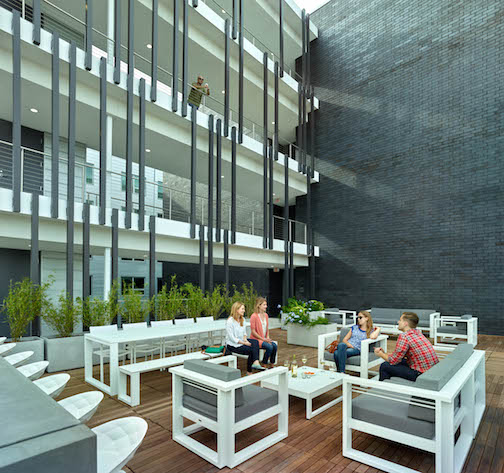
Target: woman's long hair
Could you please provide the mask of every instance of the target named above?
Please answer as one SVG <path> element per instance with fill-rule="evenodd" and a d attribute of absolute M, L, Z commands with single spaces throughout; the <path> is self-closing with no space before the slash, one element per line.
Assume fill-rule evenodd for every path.
<path fill-rule="evenodd" d="M 259 309 L 260 305 L 264 302 L 267 302 L 265 298 L 263 297 L 258 297 L 256 300 L 254 307 L 254 312 L 258 314 L 259 316 Z"/>
<path fill-rule="evenodd" d="M 372 317 L 370 312 L 368 311 L 361 311 L 357 314 L 361 314 L 365 316 L 367 320 L 366 321 L 367 327 L 366 334 L 367 338 L 369 338 L 373 330 L 374 330 Z"/>
<path fill-rule="evenodd" d="M 245 305 L 242 302 L 238 301 L 232 305 L 231 310 L 230 316 L 235 320 L 240 323 L 241 326 L 245 325 L 244 324 L 244 317 L 238 313 L 238 311 L 241 307 Z"/>

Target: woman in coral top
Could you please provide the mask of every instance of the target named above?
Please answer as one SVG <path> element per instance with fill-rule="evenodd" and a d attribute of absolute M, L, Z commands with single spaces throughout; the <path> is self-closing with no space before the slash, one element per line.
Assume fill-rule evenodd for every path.
<path fill-rule="evenodd" d="M 256 299 L 255 312 L 250 316 L 251 338 L 258 340 L 259 347 L 266 351 L 262 360 L 263 364 L 269 364 L 271 368 L 276 363 L 277 344 L 270 339 L 269 335 L 269 319 L 266 312 L 267 306 L 266 298 L 260 297 Z"/>

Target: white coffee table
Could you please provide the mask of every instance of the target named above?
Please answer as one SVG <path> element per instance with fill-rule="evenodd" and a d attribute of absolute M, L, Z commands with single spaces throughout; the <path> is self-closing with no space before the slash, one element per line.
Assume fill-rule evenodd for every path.
<path fill-rule="evenodd" d="M 298 368 L 298 374 L 297 378 L 292 378 L 292 374 L 289 372 L 288 389 L 289 395 L 301 398 L 306 400 L 306 418 L 310 419 L 338 403 L 342 400 L 342 396 L 332 400 L 315 410 L 312 410 L 312 400 L 317 397 L 325 393 L 342 385 L 343 374 L 305 366 Z M 278 390 L 278 377 L 273 377 L 261 383 L 261 387 Z M 309 377 L 303 378 L 302 375 L 303 370 L 316 373 Z"/>

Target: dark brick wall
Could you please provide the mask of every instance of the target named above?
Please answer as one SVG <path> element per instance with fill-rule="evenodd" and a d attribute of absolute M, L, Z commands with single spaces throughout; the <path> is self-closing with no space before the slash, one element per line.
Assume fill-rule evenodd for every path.
<path fill-rule="evenodd" d="M 504 82 L 501 74 L 504 61 L 504 7 L 501 2 L 474 0 L 393 0 L 334 0 L 311 15 L 321 36 L 312 43 L 311 76 L 322 105 L 318 115 L 316 145 L 321 182 L 313 187 L 313 216 L 315 236 L 322 252 L 317 264 L 318 297 L 330 304 L 349 309 L 374 306 L 434 308 L 448 314 L 471 313 L 479 317 L 480 333 L 504 335 L 502 308 L 504 304 Z M 299 201 L 298 216 L 302 214 L 304 202 Z"/>

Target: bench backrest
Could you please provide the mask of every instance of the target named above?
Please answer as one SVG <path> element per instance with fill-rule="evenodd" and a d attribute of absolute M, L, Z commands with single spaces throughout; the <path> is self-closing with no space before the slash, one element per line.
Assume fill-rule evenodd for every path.
<path fill-rule="evenodd" d="M 433 309 L 405 309 L 383 308 L 378 308 L 372 307 L 371 312 L 374 323 L 391 324 L 396 325 L 399 319 L 404 312 L 412 312 L 418 315 L 419 319 L 419 327 L 428 327 L 430 324 L 430 314 L 437 312 Z"/>

